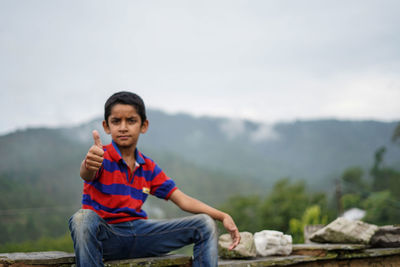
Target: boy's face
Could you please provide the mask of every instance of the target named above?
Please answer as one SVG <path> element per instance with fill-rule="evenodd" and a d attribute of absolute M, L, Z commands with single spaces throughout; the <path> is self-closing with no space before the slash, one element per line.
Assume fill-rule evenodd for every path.
<path fill-rule="evenodd" d="M 119 148 L 127 148 L 136 147 L 137 142 L 140 134 L 146 132 L 148 128 L 148 122 L 147 120 L 142 123 L 141 119 L 139 115 L 136 110 L 136 108 L 130 105 L 122 104 L 117 104 L 112 107 L 110 116 L 108 118 L 108 123 L 105 121 L 103 121 L 103 127 L 106 133 L 111 135 L 112 138 Z"/>

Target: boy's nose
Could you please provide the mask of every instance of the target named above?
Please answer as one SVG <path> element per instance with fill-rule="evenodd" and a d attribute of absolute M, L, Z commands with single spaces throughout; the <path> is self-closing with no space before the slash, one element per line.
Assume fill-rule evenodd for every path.
<path fill-rule="evenodd" d="M 126 130 L 127 128 L 127 123 L 124 121 L 122 121 L 120 125 L 120 130 Z"/>

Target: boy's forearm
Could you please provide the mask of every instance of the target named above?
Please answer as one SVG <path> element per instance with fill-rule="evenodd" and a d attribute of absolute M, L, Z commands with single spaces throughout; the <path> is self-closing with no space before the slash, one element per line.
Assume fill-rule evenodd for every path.
<path fill-rule="evenodd" d="M 203 213 L 207 214 L 214 219 L 222 222 L 228 214 L 210 206 L 198 200 L 194 199 L 193 198 L 193 203 L 190 204 L 192 205 L 187 205 L 188 207 L 187 211 L 189 212 L 196 213 Z"/>
<path fill-rule="evenodd" d="M 188 212 L 197 214 L 198 213 L 203 213 L 207 214 L 214 219 L 218 220 L 219 221 L 223 221 L 225 217 L 229 215 L 202 202 L 198 200 L 186 195 L 182 192 L 177 190 L 179 192 L 174 193 L 171 197 L 171 200 L 183 210 Z"/>
<path fill-rule="evenodd" d="M 224 228 L 228 230 L 232 238 L 232 243 L 229 249 L 233 249 L 239 244 L 241 237 L 238 229 L 230 215 L 226 213 L 212 207 L 196 199 L 190 197 L 185 194 L 178 189 L 173 192 L 170 199 L 183 210 L 193 213 L 203 213 L 207 214 L 214 219 L 222 222 L 224 227 Z"/>

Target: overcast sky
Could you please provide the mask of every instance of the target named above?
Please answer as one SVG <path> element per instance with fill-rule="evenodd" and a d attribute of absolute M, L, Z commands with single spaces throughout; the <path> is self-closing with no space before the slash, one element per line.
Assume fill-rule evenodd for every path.
<path fill-rule="evenodd" d="M 114 1 L 0 0 L 0 134 L 30 126 L 53 126 L 80 123 L 102 115 L 104 102 L 114 91 L 131 90 L 142 96 L 148 107 L 171 112 L 185 112 L 196 115 L 226 116 L 271 123 L 282 120 L 311 119 L 321 118 L 395 120 L 400 120 L 400 0 L 287 1 L 283 0 L 171 1 Z"/>

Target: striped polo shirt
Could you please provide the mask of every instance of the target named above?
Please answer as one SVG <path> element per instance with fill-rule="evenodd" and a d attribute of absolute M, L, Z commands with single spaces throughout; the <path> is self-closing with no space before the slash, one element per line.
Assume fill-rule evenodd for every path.
<path fill-rule="evenodd" d="M 149 194 L 167 200 L 170 196 L 177 188 L 173 180 L 168 177 L 164 173 L 153 160 L 146 156 L 136 149 L 135 151 L 136 165 L 135 170 L 132 172 L 126 163 L 122 158 L 121 154 L 116 144 L 113 141 L 110 145 L 103 146 L 104 154 L 104 159 L 102 165 L 93 181 L 88 182 L 84 181 L 82 204 L 82 208 L 94 210 L 97 214 L 109 223 L 117 223 L 139 219 L 147 219 L 147 215 L 145 211 L 141 209 L 144 202 Z"/>

